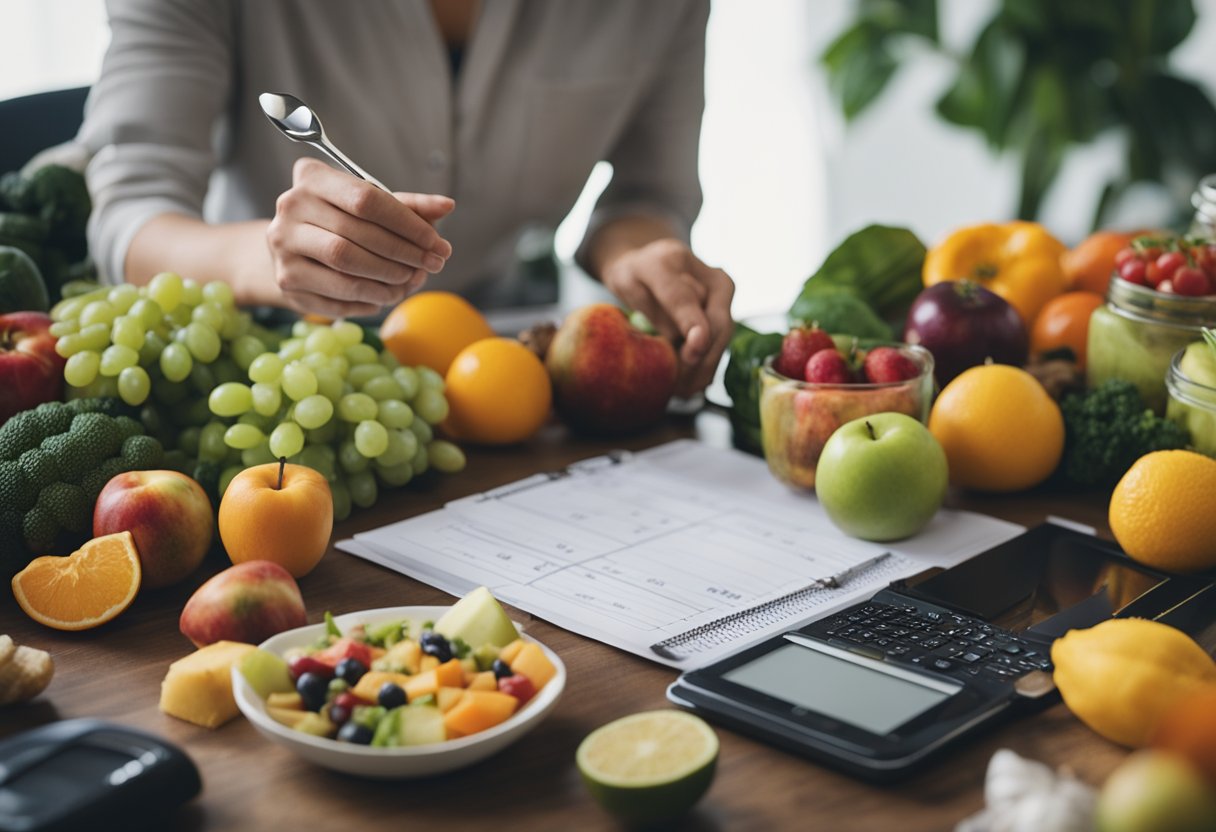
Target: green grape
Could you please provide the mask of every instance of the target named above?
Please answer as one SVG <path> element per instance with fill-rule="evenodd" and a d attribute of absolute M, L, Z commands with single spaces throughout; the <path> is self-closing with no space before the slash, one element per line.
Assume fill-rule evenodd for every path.
<path fill-rule="evenodd" d="M 333 501 L 334 521 L 341 521 L 347 519 L 351 512 L 351 498 L 348 488 L 344 479 L 338 478 L 330 483 L 332 501 Z"/>
<path fill-rule="evenodd" d="M 259 382 L 252 385 L 251 389 L 252 399 L 252 407 L 256 413 L 267 417 L 275 415 L 281 407 L 281 393 L 277 384 Z"/>
<path fill-rule="evenodd" d="M 330 357 L 324 353 L 320 352 L 308 352 L 301 361 L 304 365 L 315 371 L 321 368 L 328 368 L 330 361 Z"/>
<path fill-rule="evenodd" d="M 127 366 L 119 373 L 117 383 L 119 396 L 128 404 L 134 406 L 141 405 L 147 398 L 151 389 L 151 380 L 146 370 L 142 366 Z"/>
<path fill-rule="evenodd" d="M 254 361 L 266 353 L 265 344 L 255 336 L 246 334 L 238 337 L 231 343 L 230 351 L 233 359 L 238 367 L 245 371 L 249 371 Z M 250 379 L 256 381 L 260 379 L 258 379 Z"/>
<path fill-rule="evenodd" d="M 191 278 L 187 278 L 182 281 L 183 290 L 181 302 L 187 306 L 192 307 L 196 307 L 201 303 L 203 298 L 202 289 L 199 283 Z"/>
<path fill-rule="evenodd" d="M 78 319 L 66 319 L 68 320 L 56 321 L 50 325 L 48 330 L 50 334 L 56 337 L 60 337 L 77 333 L 80 328 Z"/>
<path fill-rule="evenodd" d="M 245 379 L 245 375 L 233 360 L 227 356 L 221 355 L 217 360 L 210 365 L 218 383 L 239 382 L 243 383 Z"/>
<path fill-rule="evenodd" d="M 333 403 L 324 396 L 316 394 L 301 399 L 295 406 L 294 419 L 302 428 L 311 429 L 319 428 L 331 420 L 334 410 Z"/>
<path fill-rule="evenodd" d="M 282 392 L 295 402 L 317 393 L 317 381 L 314 373 L 308 367 L 298 363 L 292 363 L 283 368 L 281 380 Z"/>
<path fill-rule="evenodd" d="M 297 422 L 287 421 L 279 424 L 272 432 L 269 438 L 269 450 L 277 457 L 291 457 L 301 452 L 304 446 L 304 437 L 303 432 Z"/>
<path fill-rule="evenodd" d="M 400 362 L 393 353 L 386 349 L 379 353 L 379 362 L 389 370 L 391 371 L 401 366 Z"/>
<path fill-rule="evenodd" d="M 213 362 L 219 355 L 221 350 L 221 341 L 215 330 L 206 324 L 195 321 L 188 324 L 185 328 L 185 345 L 196 359 L 205 363 Z"/>
<path fill-rule="evenodd" d="M 375 468 L 376 477 L 383 485 L 391 487 L 401 487 L 408 483 L 414 476 L 413 467 L 408 459 L 406 462 L 391 466 L 382 465 L 378 462 Z"/>
<path fill-rule="evenodd" d="M 80 312 L 89 301 L 83 296 L 64 299 L 57 303 L 50 311 L 50 317 L 55 321 L 59 321 L 74 320 L 78 319 Z"/>
<path fill-rule="evenodd" d="M 173 326 L 180 328 L 184 328 L 191 323 L 191 308 L 183 304 L 180 304 L 165 316 Z"/>
<path fill-rule="evenodd" d="M 225 309 L 223 321 L 219 330 L 221 337 L 226 340 L 233 341 L 242 336 L 248 334 L 251 327 L 251 320 L 247 314 L 239 313 L 231 309 Z"/>
<path fill-rule="evenodd" d="M 78 334 L 70 334 L 58 338 L 55 343 L 55 349 L 58 355 L 64 358 L 69 358 L 74 355 L 85 349 L 85 347 L 82 336 Z"/>
<path fill-rule="evenodd" d="M 361 386 L 361 392 L 365 393 L 378 401 L 393 399 L 405 399 L 405 392 L 400 383 L 389 375 L 385 374 L 371 379 Z"/>
<path fill-rule="evenodd" d="M 173 414 L 175 423 L 180 427 L 189 426 L 203 426 L 213 418 L 206 398 L 190 397 L 186 402 L 185 406 L 175 410 Z"/>
<path fill-rule="evenodd" d="M 367 470 L 369 463 L 368 458 L 359 453 L 353 440 L 348 439 L 339 444 L 338 455 L 338 465 L 345 473 L 356 473 Z"/>
<path fill-rule="evenodd" d="M 277 462 L 277 458 L 270 452 L 267 441 L 261 441 L 251 448 L 242 450 L 240 459 L 242 464 L 247 467 Z"/>
<path fill-rule="evenodd" d="M 123 315 L 114 319 L 111 330 L 111 341 L 115 344 L 127 347 L 138 351 L 142 346 L 146 337 L 145 329 L 138 319 Z"/>
<path fill-rule="evenodd" d="M 417 449 L 418 443 L 413 433 L 407 430 L 388 430 L 388 446 L 376 459 L 378 465 L 389 467 L 410 463 Z"/>
<path fill-rule="evenodd" d="M 202 428 L 192 426 L 184 429 L 179 432 L 177 439 L 177 447 L 185 453 L 188 457 L 197 458 L 200 452 L 201 434 Z"/>
<path fill-rule="evenodd" d="M 355 446 L 360 453 L 370 458 L 378 457 L 388 448 L 389 438 L 387 429 L 378 422 L 371 420 L 364 420 L 359 423 L 355 431 L 354 438 Z"/>
<path fill-rule="evenodd" d="M 192 320 L 198 322 L 203 323 L 207 325 L 218 332 L 223 326 L 226 317 L 224 309 L 215 303 L 203 302 L 193 308 L 191 315 Z"/>
<path fill-rule="evenodd" d="M 433 425 L 441 423 L 447 417 L 449 410 L 448 404 L 442 393 L 433 388 L 424 387 L 413 401 L 412 406 L 417 416 Z"/>
<path fill-rule="evenodd" d="M 357 389 L 361 389 L 371 380 L 378 377 L 389 375 L 389 370 L 379 363 L 373 363 L 371 364 L 357 364 L 352 366 L 348 374 L 348 381 Z"/>
<path fill-rule="evenodd" d="M 330 366 L 326 366 L 313 371 L 317 381 L 317 393 L 335 403 L 343 394 L 343 388 L 344 384 L 342 376 Z"/>
<path fill-rule="evenodd" d="M 355 423 L 375 418 L 378 408 L 375 400 L 363 393 L 351 393 L 343 396 L 338 403 L 338 415 L 344 421 Z"/>
<path fill-rule="evenodd" d="M 67 360 L 64 371 L 64 378 L 67 383 L 75 387 L 84 387 L 92 382 L 97 377 L 100 363 L 100 357 L 98 353 L 93 351 L 82 351 L 72 354 Z"/>
<path fill-rule="evenodd" d="M 332 356 L 330 362 L 330 366 L 341 378 L 345 379 L 349 372 L 351 367 L 350 361 L 343 355 Z"/>
<path fill-rule="evenodd" d="M 304 339 L 314 328 L 314 325 L 305 320 L 301 319 L 292 323 L 291 333 L 294 338 Z"/>
<path fill-rule="evenodd" d="M 80 339 L 81 348 L 98 351 L 104 350 L 110 343 L 110 326 L 106 323 L 97 323 L 82 327 L 79 333 L 74 337 Z"/>
<path fill-rule="evenodd" d="M 147 331 L 142 345 L 139 349 L 139 363 L 143 366 L 148 367 L 158 363 L 160 357 L 166 345 L 166 341 L 155 331 Z"/>
<path fill-rule="evenodd" d="M 318 327 L 305 336 L 305 350 L 310 353 L 322 353 L 328 356 L 339 352 L 342 346 L 336 334 L 329 327 Z"/>
<path fill-rule="evenodd" d="M 332 480 L 336 477 L 335 464 L 335 454 L 333 448 L 327 445 L 306 445 L 299 453 L 298 462 L 319 472 L 328 480 Z"/>
<path fill-rule="evenodd" d="M 371 471 L 348 474 L 347 483 L 352 503 L 362 508 L 368 508 L 375 504 L 377 497 L 377 488 L 375 478 Z"/>
<path fill-rule="evenodd" d="M 268 433 L 282 418 L 286 418 L 277 412 L 269 417 L 255 412 L 257 411 L 250 411 L 238 416 L 237 423 L 251 425 L 256 427 L 264 433 Z"/>
<path fill-rule="evenodd" d="M 446 440 L 433 440 L 426 448 L 427 455 L 431 464 L 438 470 L 444 473 L 456 473 L 464 469 L 467 461 L 464 452 L 455 444 Z"/>
<path fill-rule="evenodd" d="M 208 401 L 211 412 L 222 417 L 232 417 L 241 415 L 251 409 L 253 403 L 251 389 L 246 385 L 236 382 L 221 383 L 211 391 Z"/>
<path fill-rule="evenodd" d="M 371 345 L 364 343 L 358 343 L 345 348 L 343 353 L 352 366 L 367 364 L 378 364 L 378 353 Z"/>
<path fill-rule="evenodd" d="M 137 351 L 129 347 L 115 344 L 108 347 L 101 354 L 99 370 L 103 376 L 116 377 L 122 370 L 137 365 L 139 356 Z"/>
<path fill-rule="evenodd" d="M 285 362 L 294 361 L 302 359 L 305 355 L 304 343 L 302 339 L 296 338 L 291 338 L 283 341 L 280 345 L 277 353 Z"/>
<path fill-rule="evenodd" d="M 99 374 L 91 383 L 79 388 L 74 388 L 70 391 L 73 398 L 86 398 L 113 397 L 117 395 L 117 379 L 112 377 L 104 377 Z"/>
<path fill-rule="evenodd" d="M 410 367 L 401 366 L 392 370 L 392 376 L 401 386 L 404 392 L 402 398 L 406 401 L 410 401 L 416 396 L 420 389 L 421 385 L 419 377 L 416 371 Z"/>
<path fill-rule="evenodd" d="M 166 379 L 176 382 L 181 381 L 188 377 L 191 373 L 193 365 L 193 359 L 186 347 L 178 343 L 170 343 L 165 346 L 159 357 L 159 366 Z"/>
<path fill-rule="evenodd" d="M 227 428 L 224 438 L 225 443 L 230 447 L 242 450 L 248 450 L 265 441 L 265 433 L 252 425 L 238 423 Z"/>
<path fill-rule="evenodd" d="M 82 327 L 99 323 L 110 325 L 118 313 L 114 306 L 105 300 L 97 300 L 89 303 L 80 311 L 79 322 Z"/>
<path fill-rule="evenodd" d="M 429 463 L 426 446 L 420 445 L 417 450 L 413 459 L 412 464 L 415 475 L 421 475 L 428 469 Z"/>
<path fill-rule="evenodd" d="M 430 425 L 424 419 L 415 419 L 409 426 L 409 430 L 414 434 L 419 442 L 425 445 L 432 441 L 433 437 L 433 430 Z"/>
<path fill-rule="evenodd" d="M 235 305 L 235 300 L 234 293 L 230 285 L 221 281 L 213 281 L 205 283 L 202 287 L 202 293 L 204 300 L 216 304 L 225 309 L 232 309 Z"/>
<path fill-rule="evenodd" d="M 213 372 L 210 366 L 204 363 L 195 361 L 190 372 L 190 382 L 196 392 L 203 397 L 204 402 L 212 389 L 216 386 L 216 380 Z"/>
<path fill-rule="evenodd" d="M 148 298 L 141 297 L 131 306 L 125 315 L 138 319 L 146 329 L 151 329 L 162 323 L 164 318 L 164 311 L 157 302 Z"/>
<path fill-rule="evenodd" d="M 438 372 L 427 366 L 419 366 L 413 369 L 418 374 L 421 390 L 425 390 L 429 389 L 441 393 L 445 390 L 445 382 L 442 376 Z"/>
<path fill-rule="evenodd" d="M 331 329 L 337 338 L 340 345 L 344 348 L 361 343 L 363 339 L 363 330 L 358 324 L 344 320 L 338 320 L 331 325 Z"/>
<path fill-rule="evenodd" d="M 172 312 L 182 300 L 183 290 L 183 282 L 180 276 L 171 272 L 163 272 L 153 277 L 147 286 L 147 296 L 157 303 L 163 312 Z"/>
<path fill-rule="evenodd" d="M 198 456 L 200 460 L 219 463 L 227 457 L 229 449 L 225 442 L 224 438 L 227 426 L 220 422 L 212 421 L 203 427 L 200 432 L 199 439 Z"/>
<path fill-rule="evenodd" d="M 217 486 L 218 495 L 222 497 L 232 480 L 244 469 L 244 465 L 232 465 L 223 469 L 220 474 Z"/>
<path fill-rule="evenodd" d="M 155 385 L 153 389 L 153 394 L 158 402 L 168 405 L 176 405 L 183 401 L 187 396 L 191 395 L 191 390 L 189 386 L 182 383 L 170 382 L 166 380 L 160 383 Z"/>
<path fill-rule="evenodd" d="M 284 366 L 283 360 L 274 353 L 266 352 L 253 359 L 248 368 L 249 377 L 251 381 L 262 383 L 272 383 L 278 381 Z"/>
<path fill-rule="evenodd" d="M 331 419 L 319 428 L 312 429 L 307 431 L 307 440 L 309 443 L 322 445 L 331 445 L 337 440 L 339 433 L 339 422 Z"/>
<path fill-rule="evenodd" d="M 414 414 L 412 408 L 403 401 L 393 398 L 385 398 L 378 401 L 376 419 L 389 428 L 401 429 L 409 427 L 414 420 Z"/>
<path fill-rule="evenodd" d="M 139 299 L 139 288 L 131 284 L 124 283 L 110 289 L 105 297 L 120 315 L 125 315 Z"/>

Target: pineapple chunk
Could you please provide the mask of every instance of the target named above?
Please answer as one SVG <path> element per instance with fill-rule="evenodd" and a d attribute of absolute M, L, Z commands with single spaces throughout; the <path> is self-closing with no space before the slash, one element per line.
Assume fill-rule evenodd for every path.
<path fill-rule="evenodd" d="M 239 714 L 232 691 L 231 668 L 243 657 L 256 649 L 253 645 L 227 641 L 220 641 L 204 647 L 172 663 L 162 684 L 160 708 L 166 714 L 206 728 L 216 728 Z"/>

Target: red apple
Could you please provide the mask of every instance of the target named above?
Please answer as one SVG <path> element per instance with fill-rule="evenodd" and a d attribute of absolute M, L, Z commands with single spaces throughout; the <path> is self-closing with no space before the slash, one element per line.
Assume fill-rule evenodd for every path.
<path fill-rule="evenodd" d="M 251 560 L 234 565 L 216 574 L 199 587 L 186 603 L 179 621 L 179 630 L 198 647 L 225 640 L 256 644 L 280 632 L 302 626 L 306 623 L 306 612 L 301 593 L 295 580 L 288 571 L 274 562 L 263 560 Z"/>
<path fill-rule="evenodd" d="M 123 473 L 112 478 L 99 493 L 94 510 L 93 533 L 97 536 L 130 530 L 139 553 L 143 575 L 142 585 L 147 588 L 163 587 L 182 580 L 200 565 L 212 543 L 215 521 L 211 503 L 199 484 L 183 474 L 168 470 L 148 470 Z"/>
<path fill-rule="evenodd" d="M 631 325 L 625 312 L 610 304 L 594 304 L 577 309 L 567 317 L 555 335 L 546 355 L 546 365 L 553 383 L 556 409 L 563 420 L 576 429 L 593 433 L 624 433 L 650 426 L 662 418 L 676 382 L 677 358 L 673 346 L 662 337 L 645 333 Z"/>
<path fill-rule="evenodd" d="M 38 312 L 14 312 L 0 316 L 0 392 L 0 424 L 16 413 L 46 402 L 62 399 L 65 359 L 55 351 L 56 338 L 47 331 L 53 322 L 48 315 Z"/>

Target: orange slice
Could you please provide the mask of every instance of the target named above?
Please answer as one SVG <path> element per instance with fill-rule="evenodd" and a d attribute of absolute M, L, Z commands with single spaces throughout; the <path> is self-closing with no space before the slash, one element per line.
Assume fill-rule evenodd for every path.
<path fill-rule="evenodd" d="M 12 578 L 13 593 L 20 607 L 35 621 L 55 629 L 73 631 L 96 627 L 118 616 L 132 603 L 140 587 L 142 574 L 138 553 L 129 531 L 93 538 L 68 557 L 43 556 L 35 559 Z"/>

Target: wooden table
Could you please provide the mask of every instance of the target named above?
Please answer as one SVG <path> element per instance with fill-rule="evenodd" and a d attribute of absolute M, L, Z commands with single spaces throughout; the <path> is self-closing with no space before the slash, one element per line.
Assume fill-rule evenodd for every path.
<path fill-rule="evenodd" d="M 195 576 L 178 586 L 142 594 L 124 615 L 95 631 L 72 634 L 48 630 L 27 619 L 7 592 L 0 594 L 0 633 L 52 653 L 57 670 L 50 688 L 33 703 L 0 710 L 0 736 L 61 718 L 96 717 L 154 732 L 182 746 L 198 765 L 205 785 L 201 796 L 170 820 L 172 829 L 399 830 L 516 829 L 589 831 L 619 828 L 585 792 L 574 764 L 575 747 L 588 732 L 607 721 L 640 710 L 669 707 L 663 694 L 676 672 L 511 610 L 535 636 L 560 653 L 569 671 L 568 687 L 554 712 L 526 738 L 495 757 L 463 771 L 418 781 L 378 782 L 343 776 L 311 765 L 266 740 L 241 718 L 211 732 L 161 714 L 157 707 L 161 681 L 169 664 L 192 649 L 177 627 L 179 612 L 194 588 L 228 563 L 218 547 Z M 1068 765 L 1089 783 L 1098 783 L 1126 756 L 1124 751 L 1096 736 L 1059 705 L 982 736 L 906 783 L 890 787 L 869 786 L 722 728 L 719 769 L 713 788 L 680 828 L 736 830 L 821 829 L 943 830 L 981 807 L 983 775 L 990 755 L 1001 746 L 1057 766 Z M 722 416 L 707 412 L 627 442 L 605 443 L 576 439 L 552 425 L 524 447 L 472 451 L 468 469 L 459 476 L 427 478 L 426 488 L 391 493 L 335 528 L 334 539 L 439 507 L 446 501 L 618 447 L 640 448 L 692 433 L 713 444 L 728 443 L 728 429 Z M 314 572 L 300 581 L 312 622 L 328 610 L 338 613 L 385 606 L 452 603 L 450 595 L 332 548 Z M 951 497 L 952 504 L 1031 525 L 1053 513 L 1106 530 L 1104 495 L 1077 496 L 1041 491 L 1010 497 Z"/>

